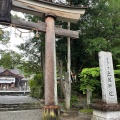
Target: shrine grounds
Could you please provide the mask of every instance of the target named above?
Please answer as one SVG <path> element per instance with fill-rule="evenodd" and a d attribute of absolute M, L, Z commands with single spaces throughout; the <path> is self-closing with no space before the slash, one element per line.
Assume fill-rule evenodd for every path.
<path fill-rule="evenodd" d="M 30 110 L 24 110 L 8 111 L 0 111 L 0 120 L 41 120 L 42 114 L 42 109 L 34 109 Z M 11 104 L 24 103 L 29 102 L 27 103 L 37 102 L 39 101 L 35 99 L 28 96 L 0 96 L 0 103 L 3 104 Z M 67 114 L 67 112 L 63 113 L 65 114 L 61 114 L 60 119 L 63 120 L 91 120 L 92 115 L 85 114 L 81 113 L 77 114 L 72 113 L 74 114 Z"/>
<path fill-rule="evenodd" d="M 42 110 L 43 109 L 35 109 L 33 110 L 28 110 L 14 111 L 8 111 L 0 112 L 0 120 L 41 120 Z M 61 115 L 60 119 L 63 120 L 91 120 L 91 116 L 79 115 L 75 117 L 71 117 L 67 116 L 68 117 L 62 117 Z"/>

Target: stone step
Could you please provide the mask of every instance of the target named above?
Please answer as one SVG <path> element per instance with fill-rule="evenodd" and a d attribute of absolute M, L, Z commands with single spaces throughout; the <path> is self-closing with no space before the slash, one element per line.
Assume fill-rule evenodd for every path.
<path fill-rule="evenodd" d="M 43 106 L 39 103 L 19 103 L 17 104 L 0 104 L 0 111 L 9 111 L 20 110 L 24 110 L 37 109 L 41 109 L 42 107 Z"/>

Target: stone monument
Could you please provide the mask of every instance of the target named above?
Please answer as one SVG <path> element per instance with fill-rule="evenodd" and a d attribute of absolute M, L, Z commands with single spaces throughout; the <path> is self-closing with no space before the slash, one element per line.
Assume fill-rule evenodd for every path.
<path fill-rule="evenodd" d="M 109 52 L 103 52 L 103 51 L 99 53 L 99 58 L 100 74 L 101 78 L 102 92 L 102 97 L 103 101 L 107 103 L 107 104 L 112 103 L 117 103 L 116 87 L 115 84 L 114 73 L 113 69 L 112 54 Z"/>
<path fill-rule="evenodd" d="M 112 54 L 110 52 L 106 52 L 102 51 L 100 52 L 99 53 L 99 58 L 100 74 L 101 80 L 102 96 L 102 101 L 97 103 L 93 103 L 92 105 L 93 109 L 93 115 L 92 120 L 120 120 L 120 106 L 117 101 L 116 84 L 115 86 L 114 72 L 113 67 Z"/>

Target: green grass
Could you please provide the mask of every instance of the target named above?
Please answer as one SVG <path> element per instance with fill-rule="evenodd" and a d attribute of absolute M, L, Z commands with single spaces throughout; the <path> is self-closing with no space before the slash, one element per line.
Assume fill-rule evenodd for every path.
<path fill-rule="evenodd" d="M 80 111 L 81 113 L 85 113 L 92 114 L 93 113 L 93 109 L 88 109 L 90 108 L 86 109 L 81 109 Z"/>

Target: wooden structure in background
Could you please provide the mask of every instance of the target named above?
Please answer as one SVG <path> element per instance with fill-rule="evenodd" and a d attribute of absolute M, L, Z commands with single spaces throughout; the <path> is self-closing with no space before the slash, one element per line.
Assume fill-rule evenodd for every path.
<path fill-rule="evenodd" d="M 8 90 L 12 92 L 13 91 L 22 91 L 29 90 L 28 84 L 28 80 L 30 79 L 24 77 L 24 74 L 23 76 L 17 68 L 11 69 L 6 69 L 2 67 L 0 67 L 0 90 L 4 90 L 6 93 Z"/>

